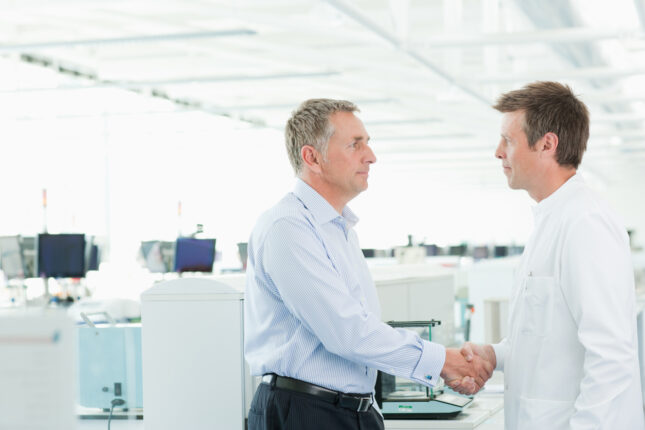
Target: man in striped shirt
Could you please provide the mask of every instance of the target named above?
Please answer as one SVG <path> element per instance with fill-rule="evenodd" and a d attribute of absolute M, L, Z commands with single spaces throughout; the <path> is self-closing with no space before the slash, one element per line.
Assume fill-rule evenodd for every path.
<path fill-rule="evenodd" d="M 339 100 L 313 99 L 304 102 L 293 114 L 286 126 L 286 144 L 289 157 L 297 178 L 293 191 L 260 217 L 250 238 L 245 301 L 245 355 L 253 375 L 264 375 L 249 411 L 249 430 L 288 429 L 384 429 L 383 420 L 373 401 L 373 392 L 377 369 L 433 387 L 441 376 L 448 381 L 459 381 L 460 390 L 473 392 L 479 389 L 492 372 L 492 365 L 478 356 L 469 364 L 457 350 L 423 340 L 411 331 L 392 328 L 381 321 L 379 303 L 374 283 L 360 249 L 354 227 L 359 218 L 345 205 L 367 188 L 369 171 L 376 158 L 369 144 L 369 137 L 362 122 L 354 113 L 359 110 L 353 103 Z"/>

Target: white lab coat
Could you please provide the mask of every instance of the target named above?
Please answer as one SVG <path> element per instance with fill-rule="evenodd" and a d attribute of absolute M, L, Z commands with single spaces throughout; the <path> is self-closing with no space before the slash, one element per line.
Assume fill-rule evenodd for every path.
<path fill-rule="evenodd" d="M 632 263 L 626 230 L 611 210 L 592 193 L 577 173 L 551 195 L 534 207 L 535 225 L 516 272 L 510 308 L 508 337 L 494 347 L 497 357 L 497 369 L 505 372 L 505 429 L 510 430 L 645 429 L 638 357 L 634 283 Z"/>

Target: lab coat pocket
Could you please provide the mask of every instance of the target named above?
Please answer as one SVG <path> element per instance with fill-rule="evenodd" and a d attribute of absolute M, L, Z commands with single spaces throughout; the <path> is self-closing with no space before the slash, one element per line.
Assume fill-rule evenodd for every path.
<path fill-rule="evenodd" d="M 542 430 L 546 429 L 553 430 L 569 430 L 569 421 L 573 413 L 574 405 L 574 401 L 567 401 L 540 399 L 535 399 L 520 397 L 518 419 L 517 424 L 517 430 Z"/>
<path fill-rule="evenodd" d="M 545 336 L 551 332 L 554 301 L 555 280 L 553 277 L 539 276 L 530 276 L 526 278 L 523 297 L 524 305 L 524 315 L 521 328 L 523 334 L 538 336 Z"/>

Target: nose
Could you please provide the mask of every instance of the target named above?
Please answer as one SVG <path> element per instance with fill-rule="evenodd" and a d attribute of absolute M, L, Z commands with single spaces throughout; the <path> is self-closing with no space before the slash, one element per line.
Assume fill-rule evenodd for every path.
<path fill-rule="evenodd" d="M 372 149 L 369 145 L 365 145 L 366 149 L 366 152 L 364 160 L 368 163 L 371 164 L 376 162 L 378 160 L 377 159 Z"/>
<path fill-rule="evenodd" d="M 500 141 L 500 142 L 497 147 L 495 153 L 495 157 L 499 159 L 501 159 L 505 158 L 505 155 L 502 148 L 503 141 Z"/>

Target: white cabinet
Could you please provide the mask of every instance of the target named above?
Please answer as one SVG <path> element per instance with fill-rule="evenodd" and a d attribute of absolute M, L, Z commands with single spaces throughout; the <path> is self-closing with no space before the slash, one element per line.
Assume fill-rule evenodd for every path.
<path fill-rule="evenodd" d="M 245 405 L 244 396 L 243 323 L 243 292 L 215 280 L 203 278 L 182 278 L 157 284 L 142 294 L 142 347 L 144 406 L 144 424 L 146 429 L 159 430 L 184 428 L 193 430 L 220 429 L 235 430 L 244 428 Z"/>

